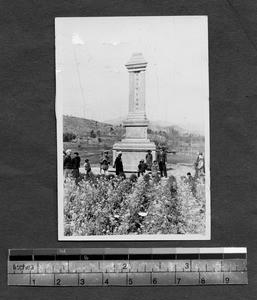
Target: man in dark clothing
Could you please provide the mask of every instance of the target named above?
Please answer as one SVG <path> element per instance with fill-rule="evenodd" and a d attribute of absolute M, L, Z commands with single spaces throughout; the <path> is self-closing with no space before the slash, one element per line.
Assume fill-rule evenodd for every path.
<path fill-rule="evenodd" d="M 153 161 L 153 156 L 150 149 L 149 151 L 148 149 L 148 153 L 146 155 L 146 160 L 147 170 L 150 171 L 151 171 L 151 169 Z"/>
<path fill-rule="evenodd" d="M 80 164 L 81 158 L 80 160 L 79 154 L 78 152 L 74 152 L 74 153 L 76 156 L 72 159 L 73 171 L 73 175 L 76 179 L 79 178 L 79 172 Z"/>
<path fill-rule="evenodd" d="M 71 155 L 71 151 L 69 148 L 66 152 L 66 157 L 65 155 L 63 163 L 64 173 L 64 179 L 67 178 L 67 177 L 72 175 L 73 167 L 73 165 Z"/>
<path fill-rule="evenodd" d="M 147 168 L 147 164 L 145 163 L 143 159 L 142 159 L 139 164 L 138 167 L 138 176 L 139 178 L 141 174 L 143 176 Z"/>
<path fill-rule="evenodd" d="M 120 151 L 118 155 L 116 158 L 114 163 L 113 168 L 116 168 L 116 175 L 119 175 L 117 176 L 124 174 L 123 169 L 123 165 L 121 155 L 122 157 L 122 153 Z"/>
<path fill-rule="evenodd" d="M 85 178 L 87 181 L 90 177 L 92 173 L 91 171 L 91 167 L 89 161 L 89 159 L 86 159 L 85 162 L 84 167 L 86 172 L 85 177 Z"/>
<path fill-rule="evenodd" d="M 160 150 L 159 155 L 158 153 L 157 160 L 159 165 L 159 169 L 161 174 L 161 177 L 165 176 L 166 179 L 167 177 L 167 171 L 166 166 L 167 158 L 167 154 L 164 147 L 163 146 Z"/>

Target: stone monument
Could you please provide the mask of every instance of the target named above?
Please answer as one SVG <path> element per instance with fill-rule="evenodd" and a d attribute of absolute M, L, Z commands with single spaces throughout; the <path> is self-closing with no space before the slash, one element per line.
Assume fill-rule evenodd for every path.
<path fill-rule="evenodd" d="M 128 70 L 129 74 L 129 111 L 126 120 L 122 123 L 126 130 L 125 140 L 123 139 L 119 142 L 115 143 L 113 147 L 113 159 L 114 161 L 120 151 L 122 152 L 122 157 L 124 172 L 137 172 L 139 161 L 145 158 L 148 150 L 152 150 L 153 159 L 154 161 L 156 154 L 156 145 L 147 138 L 147 129 L 149 122 L 147 119 L 145 109 L 145 74 L 147 63 L 142 54 L 143 53 L 134 53 L 131 58 L 125 66 Z"/>

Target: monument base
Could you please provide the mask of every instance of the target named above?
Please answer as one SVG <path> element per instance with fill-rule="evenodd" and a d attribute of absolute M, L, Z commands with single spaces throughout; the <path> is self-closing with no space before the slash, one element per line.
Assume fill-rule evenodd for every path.
<path fill-rule="evenodd" d="M 135 174 L 138 170 L 138 165 L 140 161 L 140 160 L 144 159 L 144 162 L 146 159 L 146 155 L 148 150 L 152 150 L 153 160 L 157 159 L 156 158 L 156 145 L 148 139 L 123 139 L 122 141 L 114 144 L 113 147 L 113 164 L 118 154 L 118 152 L 122 152 L 122 156 L 123 168 L 125 173 L 128 172 L 128 173 L 135 172 Z"/>

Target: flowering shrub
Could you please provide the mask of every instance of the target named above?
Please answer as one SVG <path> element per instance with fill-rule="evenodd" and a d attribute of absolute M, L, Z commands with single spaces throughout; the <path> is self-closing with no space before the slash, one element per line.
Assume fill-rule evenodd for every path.
<path fill-rule="evenodd" d="M 76 184 L 73 178 L 66 179 L 64 186 L 64 228 L 66 236 L 110 235 L 145 234 L 205 234 L 205 188 L 204 179 L 199 179 L 189 183 L 183 179 L 176 180 L 172 175 L 168 180 L 153 179 L 148 175 L 141 177 L 137 180 L 135 176 L 128 179 L 113 178 L 109 176 L 93 176 L 86 180 L 82 180 Z"/>

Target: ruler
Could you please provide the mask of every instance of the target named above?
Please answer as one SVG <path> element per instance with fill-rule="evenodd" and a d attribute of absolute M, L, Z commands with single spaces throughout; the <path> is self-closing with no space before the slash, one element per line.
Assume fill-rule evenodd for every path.
<path fill-rule="evenodd" d="M 14 249 L 8 251 L 8 285 L 39 286 L 140 286 L 162 286 L 205 285 L 223 285 L 244 284 L 248 284 L 247 269 L 247 248 L 239 247 L 241 248 L 92 248 L 42 249 Z"/>

